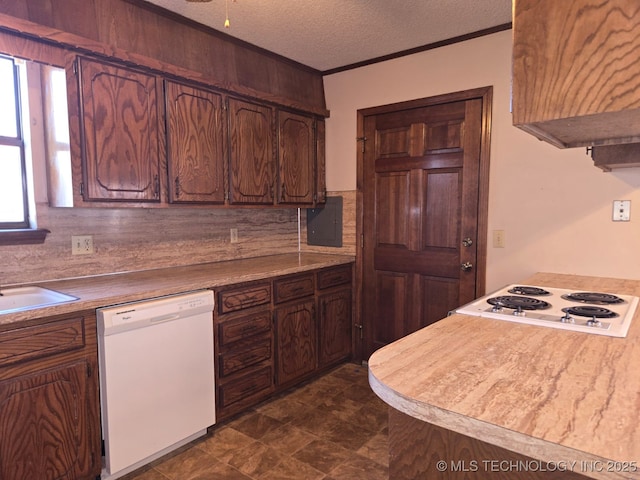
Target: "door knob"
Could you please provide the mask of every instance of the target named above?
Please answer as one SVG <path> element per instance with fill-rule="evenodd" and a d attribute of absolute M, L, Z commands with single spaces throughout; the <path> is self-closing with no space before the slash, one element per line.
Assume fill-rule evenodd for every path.
<path fill-rule="evenodd" d="M 462 245 L 465 247 L 469 247 L 473 244 L 473 240 L 469 237 L 467 237 L 462 240 Z"/>
<path fill-rule="evenodd" d="M 473 265 L 473 264 L 469 262 L 465 262 L 461 264 L 461 269 L 464 271 L 468 271 L 472 269 Z"/>

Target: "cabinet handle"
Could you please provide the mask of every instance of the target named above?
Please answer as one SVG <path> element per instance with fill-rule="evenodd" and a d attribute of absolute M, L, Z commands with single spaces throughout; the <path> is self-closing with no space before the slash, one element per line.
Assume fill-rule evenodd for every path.
<path fill-rule="evenodd" d="M 159 184 L 159 178 L 157 174 L 154 177 L 154 194 L 157 199 L 159 196 L 160 185 Z"/>
<path fill-rule="evenodd" d="M 179 177 L 176 176 L 175 181 L 175 194 L 177 198 L 180 196 L 180 184 Z"/>
<path fill-rule="evenodd" d="M 283 202 L 285 201 L 286 191 L 286 187 L 285 183 L 282 184 L 281 195 L 281 201 Z"/>

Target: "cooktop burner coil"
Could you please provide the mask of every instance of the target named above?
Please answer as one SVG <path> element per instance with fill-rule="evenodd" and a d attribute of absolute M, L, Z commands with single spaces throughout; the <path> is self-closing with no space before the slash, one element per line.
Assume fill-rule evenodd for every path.
<path fill-rule="evenodd" d="M 615 318 L 619 316 L 618 314 L 608 309 L 602 307 L 590 305 L 579 305 L 577 306 L 567 307 L 562 309 L 563 312 L 573 315 L 582 317 L 597 318 Z"/>
<path fill-rule="evenodd" d="M 563 295 L 561 297 L 567 300 L 598 305 L 607 305 L 623 303 L 625 301 L 616 295 L 594 292 L 576 292 Z"/>
<path fill-rule="evenodd" d="M 522 295 L 537 296 L 547 296 L 552 294 L 548 291 L 538 287 L 528 286 L 523 286 L 517 285 L 507 291 L 510 293 Z"/>
<path fill-rule="evenodd" d="M 512 309 L 531 310 L 541 310 L 550 308 L 551 304 L 539 299 L 520 296 L 500 296 L 487 299 L 488 303 L 496 307 L 500 307 Z"/>

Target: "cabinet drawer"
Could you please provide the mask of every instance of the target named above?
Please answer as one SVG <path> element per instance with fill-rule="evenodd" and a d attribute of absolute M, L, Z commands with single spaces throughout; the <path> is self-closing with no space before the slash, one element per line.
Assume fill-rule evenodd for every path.
<path fill-rule="evenodd" d="M 218 390 L 219 394 L 218 400 L 219 402 L 218 408 L 225 408 L 234 403 L 269 389 L 273 388 L 273 375 L 271 366 L 265 366 L 248 375 L 242 377 L 235 381 L 220 385 Z"/>
<path fill-rule="evenodd" d="M 2 366 L 52 355 L 76 349 L 80 349 L 85 346 L 84 317 L 77 317 L 41 325 L 21 328 L 0 333 L 0 343 L 2 347 L 0 354 L 0 366 Z"/>
<path fill-rule="evenodd" d="M 256 285 L 243 287 L 226 291 L 220 292 L 218 296 L 219 312 L 223 314 L 265 304 L 270 303 L 271 299 L 271 283 L 262 283 Z"/>
<path fill-rule="evenodd" d="M 275 303 L 279 303 L 315 294 L 314 293 L 314 277 L 312 273 L 309 274 L 285 279 L 278 280 L 274 282 L 275 298 Z"/>
<path fill-rule="evenodd" d="M 272 358 L 272 345 L 271 336 L 266 336 L 260 339 L 257 339 L 249 346 L 245 348 L 236 350 L 232 350 L 226 353 L 221 354 L 218 359 L 219 376 L 224 377 L 248 367 Z"/>
<path fill-rule="evenodd" d="M 271 310 L 265 310 L 253 314 L 233 319 L 225 320 L 221 321 L 218 326 L 218 334 L 219 344 L 221 347 L 246 338 L 255 335 L 271 331 L 272 319 Z"/>
<path fill-rule="evenodd" d="M 320 271 L 317 275 L 318 289 L 324 289 L 344 284 L 351 283 L 352 279 L 351 266 L 349 265 L 343 266 Z"/>

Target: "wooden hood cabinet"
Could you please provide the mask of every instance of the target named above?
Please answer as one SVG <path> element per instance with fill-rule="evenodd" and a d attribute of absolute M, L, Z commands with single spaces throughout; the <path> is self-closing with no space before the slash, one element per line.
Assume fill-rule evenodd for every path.
<path fill-rule="evenodd" d="M 607 169 L 604 158 L 612 158 L 615 167 L 640 165 L 640 60 L 637 53 L 640 48 L 640 3 L 636 0 L 515 0 L 513 24 L 513 76 L 512 109 L 514 125 L 560 148 L 587 146 L 594 146 L 594 158 L 598 157 L 598 149 L 607 150 L 602 146 L 622 144 L 639 144 L 622 150 L 616 149 L 616 155 L 600 155 L 599 167 Z"/>
<path fill-rule="evenodd" d="M 325 201 L 324 135 L 325 103 L 321 72 L 239 41 L 140 0 L 18 0 L 0 5 L 0 52 L 66 69 L 69 104 L 73 206 L 119 206 L 220 205 L 252 205 L 313 206 Z M 52 205 L 66 197 L 55 189 L 69 189 L 67 183 L 50 181 Z M 58 179 L 57 163 L 50 162 L 49 171 Z"/>

